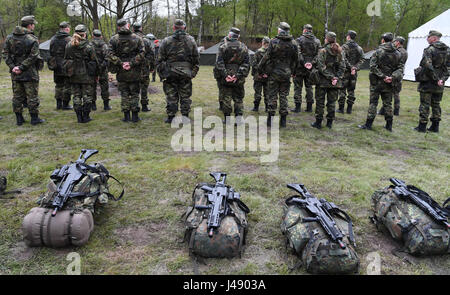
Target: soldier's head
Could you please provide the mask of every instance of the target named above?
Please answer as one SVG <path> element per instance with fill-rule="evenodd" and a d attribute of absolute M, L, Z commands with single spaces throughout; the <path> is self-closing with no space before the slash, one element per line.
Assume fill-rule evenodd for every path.
<path fill-rule="evenodd" d="M 285 22 L 281 22 L 278 27 L 278 35 L 281 36 L 285 36 L 289 35 L 290 31 L 290 26 L 289 24 Z"/>
<path fill-rule="evenodd" d="M 29 15 L 31 16 L 25 16 L 21 18 L 21 26 L 26 28 L 31 31 L 34 31 L 35 27 L 38 23 L 33 15 Z"/>
<path fill-rule="evenodd" d="M 133 32 L 142 32 L 142 24 L 139 22 L 135 22 L 132 27 L 133 27 Z"/>
<path fill-rule="evenodd" d="M 393 37 L 394 37 L 392 33 L 388 32 L 384 33 L 381 37 L 381 42 L 382 44 L 386 43 L 391 42 L 393 41 Z"/>
<path fill-rule="evenodd" d="M 439 41 L 442 36 L 443 35 L 439 32 L 435 30 L 431 30 L 428 35 L 427 40 L 429 44 L 432 44 L 438 41 Z"/>
<path fill-rule="evenodd" d="M 264 38 L 263 36 L 262 43 L 262 47 L 267 48 L 268 48 L 268 47 L 270 43 L 270 38 L 266 36 Z"/>
<path fill-rule="evenodd" d="M 331 44 L 336 42 L 336 34 L 333 32 L 327 32 L 325 39 L 325 43 Z"/>
<path fill-rule="evenodd" d="M 347 41 L 354 40 L 355 40 L 357 35 L 356 31 L 350 30 L 349 30 L 346 37 Z"/>
<path fill-rule="evenodd" d="M 150 40 L 152 41 L 156 40 L 156 37 L 152 34 L 150 33 L 145 36 L 145 37 Z"/>
<path fill-rule="evenodd" d="M 100 30 L 96 29 L 95 29 L 92 34 L 93 34 L 93 37 L 96 38 L 101 38 L 102 36 L 102 32 Z"/>
<path fill-rule="evenodd" d="M 235 27 L 232 27 L 229 32 L 228 37 L 231 39 L 239 39 L 241 30 Z"/>
<path fill-rule="evenodd" d="M 405 38 L 401 36 L 397 36 L 394 41 L 394 44 L 397 48 L 402 47 L 403 47 L 405 42 Z"/>
<path fill-rule="evenodd" d="M 183 20 L 179 19 L 176 19 L 174 23 L 173 28 L 174 31 L 183 30 L 183 31 L 186 30 L 186 24 Z"/>
<path fill-rule="evenodd" d="M 71 28 L 69 23 L 66 21 L 64 21 L 59 24 L 59 29 L 61 32 L 70 33 Z"/>
<path fill-rule="evenodd" d="M 117 20 L 117 26 L 119 30 L 123 28 L 130 29 L 130 24 L 127 19 L 122 18 L 122 19 Z"/>
<path fill-rule="evenodd" d="M 86 38 L 87 34 L 87 27 L 85 25 L 81 24 L 80 24 L 75 27 L 75 33 L 84 38 Z"/>
<path fill-rule="evenodd" d="M 313 28 L 312 25 L 308 24 L 305 24 L 303 27 L 303 33 L 310 32 L 312 32 Z"/>

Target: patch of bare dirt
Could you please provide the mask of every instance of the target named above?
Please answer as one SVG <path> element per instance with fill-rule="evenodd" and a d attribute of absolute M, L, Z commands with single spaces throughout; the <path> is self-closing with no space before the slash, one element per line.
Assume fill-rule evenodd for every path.
<path fill-rule="evenodd" d="M 16 244 L 11 248 L 11 252 L 16 261 L 25 261 L 31 259 L 35 251 L 35 248 L 28 247 L 25 243 L 26 242 L 21 241 Z"/>
<path fill-rule="evenodd" d="M 408 157 L 412 154 L 411 153 L 406 151 L 397 149 L 392 149 L 394 150 L 385 150 L 384 152 L 390 155 L 398 157 Z"/>
<path fill-rule="evenodd" d="M 163 223 L 153 223 L 151 224 L 132 226 L 117 229 L 113 232 L 118 239 L 119 243 L 124 244 L 129 242 L 137 246 L 145 246 L 149 244 L 156 244 L 160 241 L 161 237 L 161 233 L 167 228 L 167 224 Z"/>

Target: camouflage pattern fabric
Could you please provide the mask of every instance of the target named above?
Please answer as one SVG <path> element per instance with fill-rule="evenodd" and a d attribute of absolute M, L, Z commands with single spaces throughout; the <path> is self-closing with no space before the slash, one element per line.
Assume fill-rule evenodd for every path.
<path fill-rule="evenodd" d="M 262 82 L 258 81 L 254 81 L 254 83 L 253 88 L 255 93 L 254 96 L 254 103 L 259 105 L 262 98 L 264 95 L 264 103 L 267 107 L 268 104 L 269 90 L 267 81 Z"/>
<path fill-rule="evenodd" d="M 348 105 L 353 105 L 356 99 L 355 94 L 355 90 L 357 82 L 357 73 L 364 61 L 364 50 L 353 40 L 349 40 L 346 44 L 342 45 L 343 53 L 345 57 L 346 68 L 345 73 L 343 79 L 343 86 L 340 91 L 339 100 L 339 105 L 341 106 L 345 105 L 346 99 Z M 351 75 L 352 68 L 356 68 L 356 75 Z"/>
<path fill-rule="evenodd" d="M 192 102 L 191 98 L 192 94 L 192 83 L 191 79 L 180 79 L 176 80 L 170 78 L 163 81 L 163 89 L 166 96 L 166 111 L 168 116 L 175 116 L 178 111 L 178 109 L 180 106 L 181 114 L 187 116 L 189 113 Z"/>
<path fill-rule="evenodd" d="M 333 88 L 328 88 L 316 87 L 316 102 L 315 117 L 318 119 L 323 119 L 324 115 L 325 103 L 325 98 L 326 100 L 327 116 L 325 117 L 329 120 L 334 120 L 335 118 L 336 101 L 337 101 L 339 93 L 339 89 Z"/>
<path fill-rule="evenodd" d="M 393 118 L 393 112 L 392 103 L 393 93 L 391 92 L 379 92 L 373 89 L 370 93 L 369 106 L 367 118 L 368 119 L 372 120 L 376 118 L 377 112 L 377 108 L 380 97 L 381 95 L 382 105 L 382 106 L 385 112 L 385 120 L 389 120 Z"/>
<path fill-rule="evenodd" d="M 35 81 L 26 82 L 12 80 L 13 97 L 12 101 L 13 109 L 15 113 L 23 113 L 23 104 L 26 102 L 28 105 L 28 109 L 30 114 L 38 114 L 39 112 L 38 108 L 40 104 L 39 98 L 38 96 L 39 82 Z"/>
<path fill-rule="evenodd" d="M 359 258 L 349 238 L 348 225 L 347 221 L 338 215 L 332 215 L 338 227 L 344 235 L 345 249 L 341 249 L 337 243 L 331 241 L 321 226 L 318 222 L 302 222 L 302 218 L 310 217 L 309 213 L 305 210 L 295 205 L 287 207 L 285 204 L 283 219 L 281 226 L 281 230 L 286 237 L 288 244 L 302 260 L 303 264 L 308 272 L 315 274 L 348 274 L 358 272 L 359 266 Z"/>
<path fill-rule="evenodd" d="M 420 119 L 419 123 L 428 123 L 428 120 L 430 112 L 431 107 L 432 114 L 430 120 L 433 121 L 437 121 L 437 122 L 441 121 L 441 111 L 440 102 L 442 101 L 443 93 L 438 93 L 420 92 L 420 104 L 419 109 Z"/>
<path fill-rule="evenodd" d="M 430 217 L 418 207 L 414 204 L 398 198 L 392 190 L 392 186 L 381 190 L 376 191 L 372 196 L 372 207 L 373 219 L 378 229 L 383 232 L 393 237 L 394 239 L 403 243 L 403 249 L 401 250 L 414 255 L 424 255 L 445 254 L 450 253 L 450 231 L 442 225 L 438 224 Z"/>
<path fill-rule="evenodd" d="M 91 64 L 91 67 L 96 69 L 99 64 L 97 59 L 95 50 L 88 40 L 85 39 L 80 41 L 78 45 L 73 45 L 72 43 L 68 43 L 65 51 L 65 55 L 64 59 L 67 61 L 73 61 L 70 71 L 74 74 L 70 77 L 70 82 L 73 84 L 93 84 L 93 80 L 95 79 L 95 73 L 90 73 L 88 68 Z"/>
<path fill-rule="evenodd" d="M 93 102 L 93 95 L 94 89 L 93 84 L 72 83 L 71 86 L 71 91 L 73 95 L 73 107 L 75 111 L 84 111 L 88 112 L 91 110 L 91 106 Z"/>
<path fill-rule="evenodd" d="M 91 42 L 95 50 L 98 63 L 98 69 L 97 76 L 94 82 L 93 89 L 93 101 L 95 102 L 97 99 L 97 85 L 100 84 L 101 94 L 102 100 L 106 102 L 110 100 L 109 97 L 109 84 L 107 64 L 107 59 L 109 47 L 103 39 L 99 37 L 94 37 Z"/>
<path fill-rule="evenodd" d="M 252 65 L 252 73 L 254 81 L 253 90 L 254 88 L 254 104 L 255 104 L 259 105 L 262 98 L 264 95 L 264 102 L 267 107 L 268 103 L 268 78 L 264 78 L 259 72 L 258 74 L 257 67 L 258 65 L 265 53 L 266 53 L 267 49 L 263 47 L 260 47 L 256 52 L 253 58 Z M 266 74 L 268 73 L 263 73 Z"/>
<path fill-rule="evenodd" d="M 139 99 L 140 85 L 139 81 L 133 83 L 129 82 L 118 82 L 118 89 L 121 95 L 121 111 L 124 112 L 138 112 L 140 111 L 139 104 Z"/>
<path fill-rule="evenodd" d="M 268 89 L 268 113 L 270 116 L 274 116 L 277 110 L 278 99 L 280 103 L 279 110 L 279 115 L 288 115 L 289 111 L 288 110 L 288 102 L 287 97 L 289 96 L 290 86 L 290 81 L 284 82 L 280 82 L 270 77 L 269 76 Z"/>
<path fill-rule="evenodd" d="M 108 73 L 109 72 L 105 71 L 104 72 L 100 74 L 97 78 L 98 78 L 98 83 L 96 78 L 93 85 L 93 101 L 95 102 L 97 99 L 97 85 L 100 85 L 101 95 L 102 100 L 105 102 L 109 101 L 109 80 Z"/>
<path fill-rule="evenodd" d="M 62 76 L 58 76 L 54 74 L 55 88 L 55 98 L 56 100 L 60 100 L 64 102 L 69 102 L 71 98 L 71 87 L 70 80 L 68 77 Z"/>
<path fill-rule="evenodd" d="M 49 49 L 50 57 L 54 62 L 56 66 L 56 69 L 54 69 L 55 95 L 55 100 L 65 102 L 69 102 L 71 98 L 71 90 L 70 81 L 66 75 L 62 70 L 65 52 L 65 46 L 69 43 L 71 38 L 69 34 L 63 31 L 59 31 L 53 36 L 51 40 Z"/>
<path fill-rule="evenodd" d="M 294 101 L 297 105 L 297 103 L 301 104 L 302 102 L 302 93 L 303 85 L 304 83 L 306 94 L 305 99 L 307 103 L 314 103 L 313 87 L 309 80 L 308 76 L 302 75 L 297 75 L 293 78 L 294 86 Z"/>
<path fill-rule="evenodd" d="M 234 102 L 234 112 L 235 116 L 242 116 L 244 108 L 243 104 L 243 100 L 245 96 L 245 89 L 243 84 L 234 86 L 230 86 L 222 85 L 221 88 L 221 92 L 222 96 L 221 105 L 223 113 L 227 116 L 231 114 L 233 110 L 232 102 Z"/>
<path fill-rule="evenodd" d="M 142 66 L 142 75 L 140 80 L 141 86 L 140 92 L 141 98 L 141 105 L 149 105 L 148 94 L 148 89 L 150 82 L 150 73 L 155 70 L 155 54 L 154 47 L 149 39 L 145 38 L 145 35 L 141 32 L 136 32 L 136 36 L 137 35 L 143 39 L 145 50 L 145 60 Z"/>

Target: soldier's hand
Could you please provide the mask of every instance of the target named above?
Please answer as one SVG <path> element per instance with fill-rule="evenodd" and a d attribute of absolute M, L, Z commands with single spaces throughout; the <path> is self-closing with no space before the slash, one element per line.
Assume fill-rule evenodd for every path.
<path fill-rule="evenodd" d="M 312 67 L 312 64 L 308 62 L 309 63 L 307 63 L 304 65 L 306 69 L 307 68 L 309 71 Z"/>
<path fill-rule="evenodd" d="M 268 75 L 267 74 L 263 74 L 262 77 L 264 78 L 268 78 Z"/>
<path fill-rule="evenodd" d="M 124 62 L 122 65 L 123 69 L 127 71 L 131 69 L 131 67 L 129 63 L 130 62 Z"/>
<path fill-rule="evenodd" d="M 440 80 L 437 82 L 438 86 L 443 86 L 444 85 L 444 81 L 442 80 Z"/>
<path fill-rule="evenodd" d="M 15 67 L 14 67 L 12 71 L 17 75 L 20 75 L 22 72 L 18 66 L 17 66 Z"/>
<path fill-rule="evenodd" d="M 351 73 L 351 75 L 356 75 L 356 68 L 352 68 Z"/>
<path fill-rule="evenodd" d="M 392 77 L 385 77 L 384 80 L 384 82 L 389 84 L 392 83 Z"/>
<path fill-rule="evenodd" d="M 338 80 L 337 78 L 333 78 L 332 81 L 332 85 L 335 86 L 337 84 Z"/>

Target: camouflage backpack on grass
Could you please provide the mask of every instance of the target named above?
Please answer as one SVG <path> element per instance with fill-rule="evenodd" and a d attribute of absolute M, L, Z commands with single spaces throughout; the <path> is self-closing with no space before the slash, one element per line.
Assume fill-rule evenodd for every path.
<path fill-rule="evenodd" d="M 189 207 L 184 215 L 184 222 L 186 227 L 185 240 L 188 241 L 191 254 L 206 258 L 230 258 L 238 256 L 242 254 L 248 227 L 247 215 L 250 211 L 246 205 L 240 199 L 240 195 L 234 191 L 231 187 L 225 184 L 225 178 L 226 174 L 220 173 L 212 173 L 212 175 L 223 177 L 223 181 L 216 177 L 217 184 L 201 183 L 197 185 L 192 195 L 193 205 Z"/>
<path fill-rule="evenodd" d="M 286 242 L 301 258 L 301 262 L 295 266 L 305 265 L 307 272 L 315 274 L 348 274 L 358 272 L 359 266 L 359 259 L 354 247 L 355 244 L 351 218 L 347 214 L 332 203 L 328 202 L 324 199 L 319 200 L 310 194 L 303 185 L 298 185 L 295 190 L 301 195 L 292 196 L 285 200 L 284 213 L 281 226 L 281 230 L 286 237 Z M 312 213 L 310 209 L 315 210 L 314 208 L 318 209 L 317 213 L 324 214 L 323 219 L 330 222 L 331 226 L 327 230 L 335 233 L 336 240 L 333 239 L 319 220 L 319 215 Z M 287 187 L 293 188 L 291 184 Z M 309 206 L 306 202 L 310 202 Z"/>
<path fill-rule="evenodd" d="M 372 197 L 372 210 L 373 216 L 371 219 L 379 230 L 390 235 L 396 240 L 403 243 L 403 247 L 401 251 L 414 255 L 424 255 L 443 254 L 450 253 L 450 232 L 448 218 L 450 211 L 450 205 L 445 208 L 441 207 L 425 192 L 411 185 L 405 186 L 406 190 L 405 192 L 410 191 L 426 203 L 437 209 L 441 214 L 444 219 L 440 222 L 436 220 L 417 205 L 413 200 L 396 190 L 397 185 L 392 185 L 384 189 L 375 191 Z M 444 207 L 450 200 L 450 199 L 444 203 Z"/>

